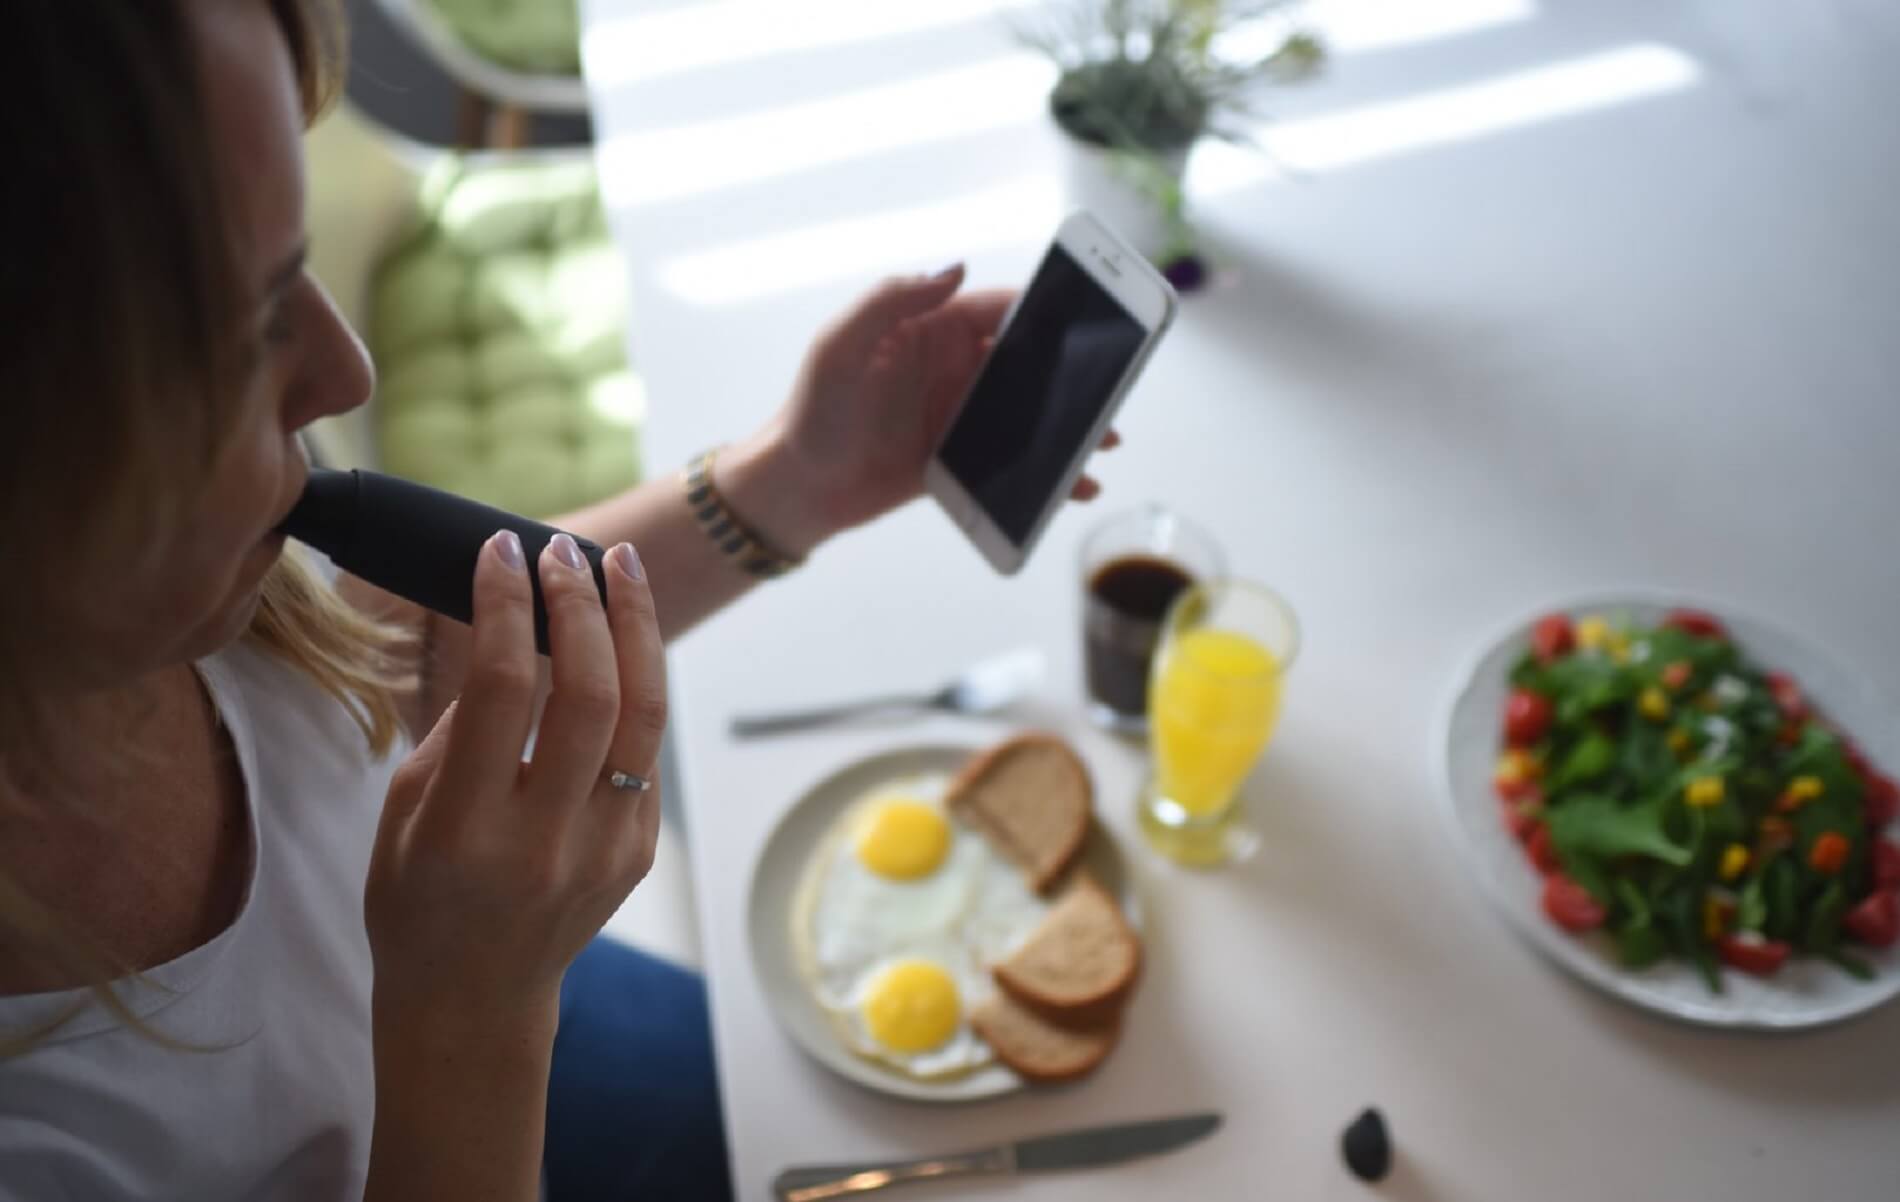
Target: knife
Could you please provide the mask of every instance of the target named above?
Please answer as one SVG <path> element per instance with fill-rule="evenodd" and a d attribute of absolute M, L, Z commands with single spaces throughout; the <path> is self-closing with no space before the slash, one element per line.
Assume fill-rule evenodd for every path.
<path fill-rule="evenodd" d="M 1198 1141 L 1217 1130 L 1223 1120 L 1218 1113 L 1207 1113 L 1096 1127 L 1043 1136 L 952 1155 L 905 1161 L 787 1168 L 774 1179 L 773 1188 L 780 1202 L 815 1202 L 869 1192 L 901 1184 L 972 1176 L 1040 1172 L 1108 1165 L 1168 1152 Z"/>

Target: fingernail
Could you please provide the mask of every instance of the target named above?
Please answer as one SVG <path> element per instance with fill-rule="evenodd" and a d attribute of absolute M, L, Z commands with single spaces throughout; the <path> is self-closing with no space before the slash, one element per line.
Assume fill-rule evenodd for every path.
<path fill-rule="evenodd" d="M 502 529 L 491 540 L 498 557 L 503 564 L 511 569 L 520 570 L 525 567 L 525 558 L 520 540 L 514 530 Z"/>
<path fill-rule="evenodd" d="M 608 557 L 616 569 L 635 582 L 645 579 L 643 565 L 635 548 L 629 543 L 621 543 L 611 549 Z"/>
<path fill-rule="evenodd" d="M 565 532 L 559 532 L 554 535 L 549 544 L 558 560 L 571 569 L 583 572 L 586 568 L 586 563 L 574 539 Z"/>
<path fill-rule="evenodd" d="M 958 261 L 941 270 L 931 277 L 930 282 L 941 282 L 950 278 L 963 269 L 964 265 L 962 261 Z"/>

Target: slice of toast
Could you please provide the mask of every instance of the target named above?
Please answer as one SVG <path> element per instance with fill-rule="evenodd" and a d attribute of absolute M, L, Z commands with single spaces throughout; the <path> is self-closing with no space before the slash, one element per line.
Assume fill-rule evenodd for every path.
<path fill-rule="evenodd" d="M 1076 872 L 1059 900 L 1024 944 L 993 967 L 993 976 L 1003 990 L 1025 1005 L 1059 1022 L 1084 1021 L 1118 1011 L 1134 988 L 1141 964 L 1141 944 L 1114 898 L 1085 872 Z"/>
<path fill-rule="evenodd" d="M 1052 735 L 1032 734 L 1010 739 L 975 758 L 951 784 L 945 799 L 952 812 L 985 834 L 1002 853 L 1023 868 L 1037 892 L 1047 893 L 1081 853 L 1089 831 L 1093 795 L 1092 784 L 1085 766 L 1067 743 Z"/>
<path fill-rule="evenodd" d="M 971 1014 L 972 1027 L 993 1049 L 999 1059 L 1025 1079 L 1043 1084 L 1074 1080 L 1094 1070 L 1116 1046 L 1120 1031 L 1120 1015 L 1116 1011 L 1080 1025 L 1059 1024 L 999 992 L 979 1004 Z"/>

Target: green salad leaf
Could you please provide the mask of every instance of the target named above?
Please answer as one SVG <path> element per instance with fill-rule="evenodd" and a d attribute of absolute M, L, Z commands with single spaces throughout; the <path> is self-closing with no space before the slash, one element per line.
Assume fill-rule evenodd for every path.
<path fill-rule="evenodd" d="M 1766 873 L 1766 887 L 1768 907 L 1764 930 L 1768 936 L 1785 942 L 1793 939 L 1801 919 L 1801 909 L 1799 901 L 1799 870 L 1783 855 L 1773 860 Z"/>
<path fill-rule="evenodd" d="M 1546 782 L 1546 790 L 1554 794 L 1575 785 L 1597 780 L 1614 766 L 1617 755 L 1617 747 L 1614 741 L 1595 731 L 1590 731 L 1574 743 Z"/>
<path fill-rule="evenodd" d="M 1759 932 L 1763 930 L 1768 914 L 1764 878 L 1758 874 L 1750 879 L 1740 895 L 1736 920 L 1738 929 Z"/>
<path fill-rule="evenodd" d="M 1690 849 L 1670 839 L 1664 831 L 1662 817 L 1663 804 L 1658 801 L 1626 805 L 1599 794 L 1577 794 L 1547 811 L 1552 843 L 1561 856 L 1606 859 L 1629 855 L 1644 856 L 1678 867 L 1687 867 L 1693 858 Z"/>
<path fill-rule="evenodd" d="M 1874 968 L 1864 959 L 1851 953 L 1838 949 L 1827 954 L 1826 958 L 1851 976 L 1864 982 L 1874 980 L 1876 975 Z"/>
<path fill-rule="evenodd" d="M 1802 949 L 1812 954 L 1825 955 L 1837 949 L 1839 943 L 1841 924 L 1848 908 L 1846 892 L 1838 876 L 1827 884 L 1809 913 L 1800 942 Z"/>
<path fill-rule="evenodd" d="M 1624 965 L 1631 968 L 1644 968 L 1659 961 L 1670 952 L 1670 944 L 1666 935 L 1656 926 L 1651 908 L 1641 892 L 1629 878 L 1621 877 L 1614 881 L 1612 888 L 1618 907 L 1627 916 L 1613 929 L 1619 958 Z"/>

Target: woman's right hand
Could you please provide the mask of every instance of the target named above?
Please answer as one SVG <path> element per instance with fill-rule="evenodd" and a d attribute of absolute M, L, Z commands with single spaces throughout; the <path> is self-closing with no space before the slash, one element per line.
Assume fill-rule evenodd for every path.
<path fill-rule="evenodd" d="M 605 557 L 609 599 L 603 611 L 591 572 L 570 539 L 558 535 L 537 565 L 549 614 L 551 685 L 530 763 L 520 757 L 534 718 L 539 666 L 533 637 L 531 591 L 519 541 L 502 531 L 484 545 L 475 574 L 471 659 L 464 690 L 392 780 L 372 859 L 364 905 L 375 970 L 374 996 L 378 1022 L 452 1024 L 473 1030 L 552 1029 L 563 972 L 652 865 L 659 822 L 658 788 L 640 793 L 612 787 L 606 777 L 616 769 L 655 780 L 666 709 L 663 652 L 651 594 L 632 546 L 618 545 Z"/>

